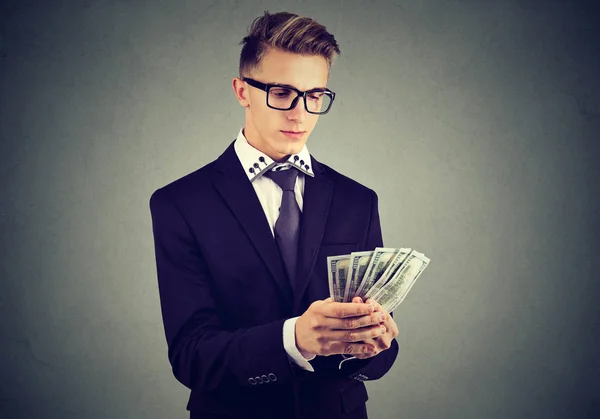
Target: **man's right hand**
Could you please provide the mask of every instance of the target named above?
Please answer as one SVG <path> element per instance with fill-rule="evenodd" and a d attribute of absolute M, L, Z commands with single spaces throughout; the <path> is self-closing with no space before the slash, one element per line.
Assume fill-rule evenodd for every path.
<path fill-rule="evenodd" d="M 325 300 L 318 300 L 312 303 L 305 313 L 297 319 L 295 329 L 296 345 L 301 354 L 306 358 L 311 358 L 315 355 L 351 354 L 353 355 L 374 353 L 378 350 L 371 344 L 360 342 L 367 339 L 379 337 L 386 332 L 385 327 L 381 323 L 386 320 L 387 313 L 374 312 L 374 308 L 371 304 L 346 302 L 334 302 L 329 298 Z"/>

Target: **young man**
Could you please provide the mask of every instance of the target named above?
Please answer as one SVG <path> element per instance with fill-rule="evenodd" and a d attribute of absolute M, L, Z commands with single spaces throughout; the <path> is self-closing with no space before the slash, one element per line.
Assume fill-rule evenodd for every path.
<path fill-rule="evenodd" d="M 253 22 L 241 52 L 239 76 L 233 79 L 232 87 L 245 112 L 245 123 L 234 142 L 215 161 L 154 192 L 150 200 L 160 297 L 170 363 L 175 377 L 192 391 L 187 407 L 193 418 L 366 418 L 367 393 L 363 381 L 381 378 L 391 367 L 398 353 L 397 328 L 393 318 L 374 301 L 333 302 L 329 297 L 326 257 L 383 246 L 376 193 L 312 158 L 305 144 L 320 115 L 328 112 L 336 95 L 326 88 L 332 60 L 340 51 L 334 37 L 314 20 L 287 13 L 265 14 Z M 342 354 L 351 354 L 356 358 L 347 360 Z"/>

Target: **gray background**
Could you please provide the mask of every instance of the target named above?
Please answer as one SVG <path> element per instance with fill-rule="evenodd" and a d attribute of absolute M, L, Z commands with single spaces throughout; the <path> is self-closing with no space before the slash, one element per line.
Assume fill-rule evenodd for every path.
<path fill-rule="evenodd" d="M 395 315 L 400 331 L 398 361 L 383 379 L 368 384 L 370 418 L 600 418 L 599 308 L 599 199 L 600 57 L 598 8 L 584 2 L 484 1 L 337 1 L 226 2 L 172 1 L 4 1 L 1 11 L 0 76 L 1 285 L 0 292 L 0 417 L 11 418 L 185 418 L 188 392 L 171 374 L 160 314 L 148 200 L 154 190 L 216 158 L 233 139 L 243 123 L 243 113 L 229 84 L 236 74 L 241 41 L 252 19 L 268 11 L 286 10 L 316 18 L 335 35 L 343 51 L 333 68 L 329 87 L 339 94 L 331 114 L 322 117 L 307 145 L 314 156 L 378 191 L 385 245 L 415 247 L 430 256 L 433 262 Z"/>

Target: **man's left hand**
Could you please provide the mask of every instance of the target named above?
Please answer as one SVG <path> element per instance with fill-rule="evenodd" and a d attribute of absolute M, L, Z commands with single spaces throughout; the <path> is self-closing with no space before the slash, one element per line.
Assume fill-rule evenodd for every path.
<path fill-rule="evenodd" d="M 381 352 L 390 348 L 392 340 L 397 337 L 399 333 L 397 325 L 392 317 L 383 308 L 380 304 L 373 300 L 367 299 L 365 303 L 373 303 L 375 308 L 374 312 L 380 312 L 384 314 L 384 319 L 380 324 L 385 326 L 386 332 L 382 335 L 376 338 L 369 338 L 363 342 L 372 344 L 376 349 L 375 353 L 363 354 L 355 354 L 356 358 L 363 359 L 369 358 L 375 356 Z M 363 303 L 362 297 L 354 297 L 352 300 L 353 303 Z"/>

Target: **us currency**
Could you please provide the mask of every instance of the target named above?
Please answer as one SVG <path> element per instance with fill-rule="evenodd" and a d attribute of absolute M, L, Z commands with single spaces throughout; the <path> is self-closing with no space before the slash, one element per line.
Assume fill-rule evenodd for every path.
<path fill-rule="evenodd" d="M 373 298 L 379 291 L 385 287 L 388 282 L 396 273 L 400 269 L 402 264 L 405 260 L 408 255 L 413 250 L 410 248 L 400 248 L 399 251 L 389 264 L 384 272 L 378 281 L 374 283 L 372 287 L 366 292 L 364 299 Z"/>
<path fill-rule="evenodd" d="M 339 256 L 333 256 L 327 257 L 328 273 L 330 295 L 334 302 L 344 302 L 344 294 L 349 267 L 350 255 L 341 255 Z"/>
<path fill-rule="evenodd" d="M 386 305 L 386 310 L 390 313 L 394 311 L 401 304 L 412 287 L 416 282 L 418 278 L 424 270 L 429 264 L 428 262 L 416 275 L 409 283 L 409 285 L 405 287 L 401 294 L 397 299 Z"/>
<path fill-rule="evenodd" d="M 372 296 L 386 311 L 391 312 L 401 303 L 416 280 L 428 265 L 431 260 L 423 254 L 413 250 L 407 257 L 400 268 L 387 283 L 385 287 L 382 288 Z"/>
<path fill-rule="evenodd" d="M 372 287 L 374 283 L 378 281 L 391 261 L 398 253 L 400 249 L 396 248 L 387 248 L 377 247 L 374 251 L 369 264 L 359 285 L 355 294 L 363 299 L 368 290 Z"/>
<path fill-rule="evenodd" d="M 363 279 L 372 257 L 375 251 L 363 251 L 361 252 L 351 252 L 349 263 L 349 268 L 344 295 L 344 301 L 348 302 L 352 301 L 352 298 L 357 295 L 356 293 L 359 286 Z"/>
<path fill-rule="evenodd" d="M 404 286 L 399 297 L 398 297 L 396 301 L 392 301 L 388 306 L 388 312 L 391 312 L 397 308 L 402 302 L 405 298 L 408 293 L 424 270 L 429 266 L 430 262 L 430 258 L 426 257 L 424 254 L 420 254 L 420 258 L 424 261 L 424 265 L 420 267 L 416 275 L 409 281 L 408 285 Z"/>

